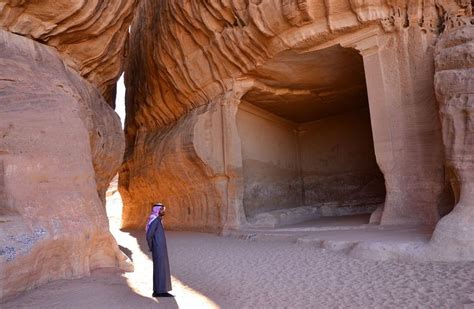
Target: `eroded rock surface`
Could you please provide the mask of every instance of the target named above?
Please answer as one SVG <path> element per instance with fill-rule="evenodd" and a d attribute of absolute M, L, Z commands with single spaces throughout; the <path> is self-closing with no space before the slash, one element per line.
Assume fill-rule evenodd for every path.
<path fill-rule="evenodd" d="M 352 195 L 345 199 L 366 201 L 371 198 L 375 206 L 384 198 L 380 171 L 383 175 L 386 193 L 380 224 L 425 225 L 434 226 L 440 217 L 438 209 L 449 208 L 449 191 L 445 182 L 443 144 L 437 104 L 433 87 L 434 70 L 433 47 L 443 29 L 463 24 L 459 17 L 471 14 L 471 3 L 467 1 L 427 1 L 414 3 L 409 1 L 293 0 L 178 2 L 170 0 L 156 1 L 144 0 L 139 5 L 137 18 L 132 28 L 130 56 L 126 71 L 127 97 L 126 156 L 120 179 L 120 191 L 125 198 L 124 227 L 143 227 L 150 203 L 159 200 L 169 205 L 167 227 L 206 230 L 241 228 L 247 224 L 245 201 L 284 190 L 290 193 L 295 207 L 308 206 L 305 201 L 331 202 L 316 191 L 329 181 L 345 191 L 366 192 L 360 196 Z M 290 155 L 290 150 L 301 146 L 300 120 L 309 123 L 325 120 L 331 124 L 334 117 L 360 111 L 368 106 L 370 110 L 370 127 L 359 125 L 359 136 L 367 148 L 351 149 L 349 133 L 339 142 L 335 139 L 319 152 L 340 156 L 374 158 L 359 171 L 340 163 L 331 171 L 325 158 L 305 164 L 305 148 Z M 274 129 L 267 135 L 263 129 L 247 133 L 238 118 L 241 102 L 250 103 L 260 119 L 271 119 Z M 270 153 L 253 153 L 243 148 L 244 138 L 253 136 L 257 144 L 259 140 L 275 146 Z M 249 182 L 246 171 L 266 172 L 265 179 Z M 340 120 L 349 129 L 358 127 L 347 120 Z M 252 205 L 252 214 L 258 213 L 258 205 Z M 334 207 L 344 206 L 334 198 Z M 270 204 L 259 209 L 277 209 Z M 279 130 L 282 126 L 293 129 Z"/>
<path fill-rule="evenodd" d="M 6 30 L 32 39 L 56 48 L 67 65 L 74 69 L 90 82 L 97 86 L 109 104 L 113 105 L 115 96 L 115 83 L 121 73 L 124 54 L 124 46 L 128 36 L 128 28 L 132 20 L 134 9 L 138 2 L 137 0 L 58 0 L 34 1 L 0 0 L 0 26 Z"/>
<path fill-rule="evenodd" d="M 98 90 L 73 70 L 66 66 L 55 49 L 0 29 L 0 242 L 0 299 L 55 279 L 80 277 L 89 274 L 92 268 L 126 266 L 125 260 L 109 230 L 103 202 L 106 187 L 120 166 L 124 145 L 119 118 L 102 97 Z"/>
<path fill-rule="evenodd" d="M 437 96 L 440 104 L 440 113 L 443 130 L 443 139 L 445 147 L 447 172 L 455 195 L 456 205 L 452 212 L 445 217 L 439 222 L 433 235 L 432 244 L 437 249 L 439 256 L 445 256 L 451 259 L 463 259 L 468 260 L 474 258 L 474 120 L 474 18 L 466 19 L 466 25 L 452 29 L 443 34 L 437 45 L 436 54 L 436 68 L 435 83 Z"/>

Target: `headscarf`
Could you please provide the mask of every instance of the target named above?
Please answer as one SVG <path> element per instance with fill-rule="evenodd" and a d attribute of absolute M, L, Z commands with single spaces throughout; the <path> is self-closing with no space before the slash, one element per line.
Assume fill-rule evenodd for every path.
<path fill-rule="evenodd" d="M 146 226 L 146 232 L 148 232 L 149 227 L 154 220 L 160 216 L 161 207 L 163 207 L 164 206 L 160 203 L 153 205 L 152 211 L 148 219 Z"/>

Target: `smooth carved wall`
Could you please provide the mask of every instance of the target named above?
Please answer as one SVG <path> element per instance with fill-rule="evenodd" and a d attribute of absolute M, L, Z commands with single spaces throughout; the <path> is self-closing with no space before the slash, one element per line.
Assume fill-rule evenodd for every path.
<path fill-rule="evenodd" d="M 367 108 L 361 110 L 351 111 L 341 115 L 325 118 L 315 122 L 302 125 L 300 129 L 301 152 L 304 187 L 304 205 L 310 205 L 325 204 L 335 206 L 367 206 L 383 202 L 385 197 L 384 179 L 376 163 L 370 121 L 370 116 Z"/>
<path fill-rule="evenodd" d="M 369 112 L 367 108 L 347 112 L 341 115 L 324 118 L 317 121 L 300 124 L 294 123 L 242 101 L 239 107 L 236 120 L 242 147 L 242 156 L 244 192 L 243 203 L 246 215 L 250 217 L 263 212 L 302 206 L 328 206 L 334 208 L 333 214 L 338 213 L 336 208 L 340 206 L 358 207 L 363 208 L 361 212 L 373 210 L 373 205 L 383 203 L 385 196 L 384 179 L 376 163 L 371 132 Z"/>
<path fill-rule="evenodd" d="M 274 210 L 297 207 L 302 205 L 302 186 L 300 174 L 300 160 L 298 150 L 297 128 L 293 125 L 284 120 L 250 105 L 240 107 L 236 119 L 239 135 L 242 145 L 242 156 L 244 188 L 244 195 L 243 202 L 246 214 L 251 217 L 258 213 Z M 244 105 L 249 103 L 240 103 Z"/>

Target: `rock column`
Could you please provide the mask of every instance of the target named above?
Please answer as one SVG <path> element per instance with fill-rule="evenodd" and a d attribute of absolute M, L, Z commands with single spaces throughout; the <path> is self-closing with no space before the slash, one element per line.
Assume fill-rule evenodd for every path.
<path fill-rule="evenodd" d="M 422 32 L 417 25 L 410 28 L 404 28 L 392 33 L 382 33 L 375 31 L 368 33 L 364 39 L 346 44 L 358 49 L 363 56 L 367 85 L 376 158 L 379 166 L 384 175 L 387 195 L 380 224 L 423 225 L 435 225 L 438 219 L 438 208 L 445 200 L 442 139 L 433 84 L 434 69 L 432 52 L 429 45 L 436 40 L 435 34 Z"/>

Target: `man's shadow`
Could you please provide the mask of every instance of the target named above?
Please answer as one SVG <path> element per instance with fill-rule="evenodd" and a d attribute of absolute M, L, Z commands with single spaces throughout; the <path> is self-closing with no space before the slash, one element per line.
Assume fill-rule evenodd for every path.
<path fill-rule="evenodd" d="M 152 255 L 148 247 L 147 241 L 146 239 L 146 235 L 144 231 L 138 230 L 121 229 L 122 232 L 125 232 L 136 239 L 139 246 L 140 250 L 152 259 Z M 128 248 L 124 248 L 125 251 L 123 251 L 130 259 L 133 254 Z M 130 256 L 129 257 L 128 252 L 130 252 Z"/>
<path fill-rule="evenodd" d="M 118 245 L 119 249 L 133 262 L 133 252 L 129 249 L 120 245 Z"/>

